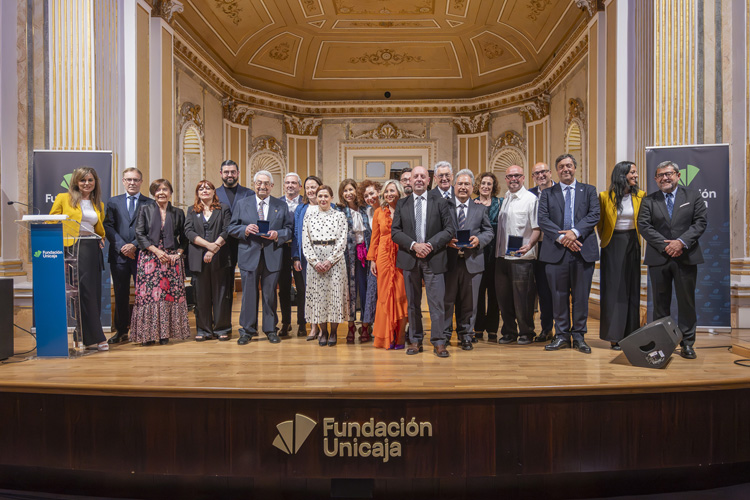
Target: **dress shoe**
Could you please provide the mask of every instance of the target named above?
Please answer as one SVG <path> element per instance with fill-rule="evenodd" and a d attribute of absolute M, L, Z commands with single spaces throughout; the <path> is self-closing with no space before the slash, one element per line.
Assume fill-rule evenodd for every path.
<path fill-rule="evenodd" d="M 290 324 L 282 324 L 281 328 L 278 334 L 278 337 L 285 338 L 289 337 L 290 336 L 291 326 Z"/>
<path fill-rule="evenodd" d="M 123 342 L 123 343 L 128 341 L 128 334 L 126 333 L 122 334 L 118 332 L 110 338 L 107 342 L 109 344 L 115 344 Z"/>
<path fill-rule="evenodd" d="M 589 345 L 585 342 L 586 341 L 582 339 L 577 341 L 573 341 L 572 348 L 586 354 L 591 354 L 591 349 Z"/>
<path fill-rule="evenodd" d="M 461 349 L 464 350 L 468 351 L 469 350 L 473 350 L 473 345 L 472 341 L 468 340 L 465 340 L 461 341 Z"/>
<path fill-rule="evenodd" d="M 305 337 L 307 336 L 307 332 L 306 325 L 302 324 L 298 326 L 297 337 Z"/>
<path fill-rule="evenodd" d="M 147 346 L 151 346 L 155 345 L 156 342 L 154 341 L 147 341 L 142 343 L 142 346 L 146 347 Z"/>
<path fill-rule="evenodd" d="M 445 358 L 449 357 L 449 353 L 445 345 L 435 345 L 433 351 L 436 356 L 441 358 Z"/>
<path fill-rule="evenodd" d="M 219 335 L 218 340 L 221 341 L 228 341 L 231 339 L 231 335 L 232 334 L 229 333 L 225 334 Z"/>
<path fill-rule="evenodd" d="M 471 340 L 472 343 L 477 343 L 479 339 L 475 336 L 473 336 Z"/>
<path fill-rule="evenodd" d="M 497 340 L 497 332 L 488 332 L 487 336 L 487 340 L 490 342 L 496 342 Z"/>
<path fill-rule="evenodd" d="M 332 331 L 330 335 L 329 335 L 327 344 L 330 348 L 331 347 L 335 346 L 337 343 L 337 333 Z"/>
<path fill-rule="evenodd" d="M 475 331 L 474 334 L 474 339 L 483 339 L 483 331 Z"/>
<path fill-rule="evenodd" d="M 558 350 L 566 348 L 570 348 L 571 345 L 569 341 L 561 337 L 556 337 L 551 343 L 545 346 L 545 350 L 550 351 Z"/>
<path fill-rule="evenodd" d="M 535 337 L 534 342 L 542 343 L 543 342 L 547 342 L 551 340 L 552 340 L 552 331 L 550 330 L 545 330 Z"/>
<path fill-rule="evenodd" d="M 163 338 L 159 340 L 159 344 L 161 345 L 165 345 L 169 343 L 169 338 Z"/>
<path fill-rule="evenodd" d="M 407 344 L 406 354 L 409 355 L 415 355 L 420 353 L 423 352 L 423 346 L 418 344 Z"/>
<path fill-rule="evenodd" d="M 328 331 L 321 331 L 319 337 L 319 345 L 322 346 L 327 346 L 328 340 Z"/>
<path fill-rule="evenodd" d="M 277 344 L 281 342 L 281 340 L 279 336 L 274 332 L 270 332 L 267 336 L 270 343 L 275 344 Z"/>
<path fill-rule="evenodd" d="M 365 329 L 362 328 L 364 327 L 360 327 L 359 332 L 359 339 L 360 343 L 366 343 L 372 340 L 371 333 L 371 327 L 369 326 Z"/>
<path fill-rule="evenodd" d="M 517 343 L 520 345 L 527 345 L 532 343 L 532 341 L 530 337 L 528 336 L 519 336 Z"/>
<path fill-rule="evenodd" d="M 515 337 L 508 335 L 504 335 L 497 341 L 499 345 L 500 344 L 512 344 L 510 343 L 516 342 L 516 337 Z"/>
<path fill-rule="evenodd" d="M 617 351 L 621 351 L 621 347 L 618 343 L 614 342 L 611 342 L 611 349 Z"/>
<path fill-rule="evenodd" d="M 238 342 L 237 340 L 238 345 L 245 345 L 249 343 L 250 343 L 252 337 L 249 335 L 244 334 L 239 337 Z"/>
<path fill-rule="evenodd" d="M 354 344 L 355 340 L 356 326 L 353 324 L 348 327 L 348 332 L 346 338 L 346 343 L 349 344 Z M 360 329 L 360 336 L 361 334 L 361 327 Z"/>
<path fill-rule="evenodd" d="M 696 359 L 697 356 L 692 346 L 691 346 L 686 345 L 681 347 L 680 354 L 683 358 L 690 359 Z"/>

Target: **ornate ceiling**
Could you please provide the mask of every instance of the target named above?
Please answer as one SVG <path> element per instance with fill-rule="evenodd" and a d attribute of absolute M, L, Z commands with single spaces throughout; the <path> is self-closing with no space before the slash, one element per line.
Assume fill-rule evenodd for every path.
<path fill-rule="evenodd" d="M 535 78 L 586 17 L 574 0 L 183 0 L 184 12 L 176 18 L 176 27 L 189 43 L 197 44 L 240 83 L 250 88 L 290 97 L 311 100 L 373 99 L 385 101 L 384 92 L 389 91 L 392 99 L 468 98 L 501 91 L 527 83 Z"/>

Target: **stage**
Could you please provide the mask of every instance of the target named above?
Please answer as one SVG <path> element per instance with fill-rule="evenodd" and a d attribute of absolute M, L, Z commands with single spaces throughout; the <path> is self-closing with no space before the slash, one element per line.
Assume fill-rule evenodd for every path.
<path fill-rule="evenodd" d="M 546 353 L 542 344 L 501 346 L 480 340 L 472 351 L 463 351 L 453 342 L 448 360 L 436 358 L 428 344 L 420 355 L 374 349 L 371 344 L 346 345 L 343 327 L 337 347 L 323 347 L 295 336 L 275 345 L 262 338 L 240 347 L 235 341 L 185 341 L 147 347 L 129 343 L 73 359 L 34 359 L 2 366 L 0 380 L 1 468 L 4 485 L 33 477 L 55 478 L 54 484 L 86 484 L 89 492 L 104 495 L 108 483 L 131 496 L 161 497 L 147 491 L 190 484 L 180 497 L 203 497 L 203 492 L 223 487 L 263 493 L 264 498 L 324 497 L 342 490 L 347 498 L 370 492 L 374 498 L 405 494 L 415 498 L 474 497 L 491 492 L 533 491 L 543 487 L 548 498 L 595 495 L 632 477 L 655 478 L 739 468 L 744 472 L 750 460 L 750 369 L 733 363 L 741 358 L 727 349 L 734 343 L 750 345 L 750 333 L 698 335 L 696 360 L 686 360 L 675 354 L 665 370 L 630 367 L 624 355 L 598 339 L 598 322 L 589 322 L 590 356 L 570 349 Z M 29 336 L 17 334 L 16 353 L 34 346 Z"/>

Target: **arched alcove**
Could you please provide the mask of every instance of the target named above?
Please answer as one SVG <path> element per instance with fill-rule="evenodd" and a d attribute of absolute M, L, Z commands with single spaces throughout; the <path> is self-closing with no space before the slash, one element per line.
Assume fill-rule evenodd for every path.
<path fill-rule="evenodd" d="M 194 124 L 190 123 L 186 123 L 183 127 L 180 137 L 180 158 L 175 185 L 175 192 L 173 198 L 176 204 L 187 205 L 191 205 L 194 200 L 194 190 L 199 181 L 205 177 L 205 161 L 204 146 L 200 129 Z"/>
<path fill-rule="evenodd" d="M 523 167 L 525 164 L 525 160 L 521 151 L 516 148 L 507 146 L 500 149 L 494 156 L 490 164 L 490 171 L 498 177 L 500 184 L 501 192 L 503 185 L 502 179 L 504 179 L 506 169 L 514 164 Z"/>

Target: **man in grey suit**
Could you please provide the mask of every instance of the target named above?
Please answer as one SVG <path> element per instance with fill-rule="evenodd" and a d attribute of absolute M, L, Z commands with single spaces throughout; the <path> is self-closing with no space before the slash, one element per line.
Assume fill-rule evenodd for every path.
<path fill-rule="evenodd" d="M 446 247 L 455 234 L 448 202 L 444 199 L 426 195 L 429 176 L 427 169 L 419 165 L 412 170 L 413 195 L 400 199 L 397 204 L 392 225 L 392 239 L 398 246 L 396 266 L 403 270 L 408 303 L 409 337 L 408 355 L 415 355 L 422 351 L 423 328 L 421 311 L 422 281 L 424 279 L 431 321 L 431 342 L 438 357 L 448 357 L 444 332 L 444 301 L 445 293 L 444 274 L 447 269 L 447 260 Z"/>
<path fill-rule="evenodd" d="M 291 238 L 293 222 L 289 215 L 288 208 L 285 202 L 270 196 L 273 185 L 273 177 L 268 171 L 259 171 L 254 177 L 256 193 L 237 202 L 233 211 L 228 233 L 239 240 L 238 261 L 241 273 L 243 293 L 238 344 L 245 345 L 258 333 L 257 328 L 258 304 L 257 297 L 259 283 L 262 288 L 263 314 L 262 328 L 271 343 L 281 342 L 275 330 L 275 315 L 277 303 L 276 290 L 282 263 L 283 245 Z M 268 221 L 270 230 L 265 234 L 259 234 L 259 221 Z"/>
<path fill-rule="evenodd" d="M 534 266 L 540 230 L 537 222 L 538 198 L 524 187 L 524 171 L 520 166 L 514 165 L 507 168 L 505 177 L 508 190 L 503 199 L 503 204 L 499 213 L 495 254 L 497 258 L 495 269 L 495 280 L 498 303 L 503 321 L 499 344 L 509 344 L 516 341 L 521 345 L 532 344 L 534 337 L 534 304 L 536 292 L 534 273 Z"/>
<path fill-rule="evenodd" d="M 445 336 L 450 339 L 453 316 L 455 310 L 457 336 L 463 350 L 473 350 L 472 339 L 476 315 L 479 290 L 485 266 L 483 248 L 493 239 L 493 233 L 486 207 L 470 199 L 474 186 L 474 176 L 471 170 L 463 169 L 456 174 L 454 187 L 455 197 L 450 206 L 452 219 L 458 237 L 458 231 L 470 231 L 469 246 L 458 247 L 459 240 L 455 238 L 450 241 L 447 251 L 448 261 L 448 269 L 445 275 Z"/>
<path fill-rule="evenodd" d="M 588 303 L 595 263 L 599 258 L 599 245 L 593 232 L 601 214 L 596 187 L 575 181 L 577 163 L 571 154 L 563 154 L 556 159 L 555 166 L 560 182 L 552 187 L 542 191 L 538 211 L 538 223 L 544 234 L 545 244 L 541 249 L 540 259 L 548 263 L 546 273 L 553 296 L 553 312 L 555 323 L 555 339 L 544 348 L 550 351 L 571 347 L 571 336 L 573 349 L 590 355 L 591 349 L 583 338 L 587 331 Z M 572 300 L 572 320 L 570 308 Z"/>
<path fill-rule="evenodd" d="M 653 318 L 658 319 L 670 315 L 672 287 L 674 281 L 678 308 L 678 325 L 683 334 L 681 356 L 688 359 L 696 359 L 694 345 L 697 320 L 695 309 L 695 291 L 697 275 L 697 265 L 704 262 L 701 248 L 698 240 L 707 227 L 707 211 L 705 203 L 698 191 L 679 186 L 680 173 L 677 164 L 666 160 L 657 166 L 655 178 L 659 190 L 643 198 L 638 216 L 638 229 L 647 243 L 644 261 L 648 268 L 653 294 Z"/>
<path fill-rule="evenodd" d="M 140 207 L 154 202 L 154 200 L 142 195 L 140 191 L 143 179 L 141 171 L 134 167 L 124 169 L 122 182 L 127 193 L 110 198 L 105 209 L 105 219 L 103 223 L 107 239 L 110 243 L 108 259 L 110 266 L 115 299 L 114 325 L 116 333 L 108 341 L 109 345 L 127 341 L 131 315 L 129 303 L 131 278 L 135 281 L 137 268 L 138 250 L 135 238 L 135 224 Z"/>

